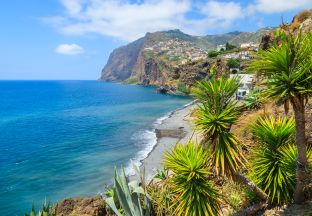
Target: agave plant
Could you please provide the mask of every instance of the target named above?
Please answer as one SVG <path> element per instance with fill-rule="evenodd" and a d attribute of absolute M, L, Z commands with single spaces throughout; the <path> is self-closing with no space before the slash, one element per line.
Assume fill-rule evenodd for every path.
<path fill-rule="evenodd" d="M 256 124 L 252 126 L 252 131 L 255 138 L 258 142 L 260 146 L 255 150 L 252 165 L 253 170 L 252 175 L 257 185 L 259 185 L 268 195 L 272 203 L 280 204 L 288 201 L 292 198 L 296 184 L 296 170 L 298 151 L 294 143 L 295 122 L 293 118 L 288 119 L 285 117 L 281 118 L 267 117 L 260 118 Z M 311 155 L 311 151 L 309 151 L 309 156 Z"/>
<path fill-rule="evenodd" d="M 135 171 L 137 176 L 137 180 L 129 182 L 128 181 L 124 171 L 124 169 L 119 170 L 115 169 L 114 185 L 120 206 L 121 206 L 124 213 L 128 216 L 147 216 L 151 215 L 151 203 L 150 198 L 146 191 L 145 184 L 143 180 L 144 176 L 140 172 L 137 166 L 133 164 L 133 167 Z M 117 209 L 113 196 L 105 198 L 106 202 L 109 206 L 118 216 L 122 216 L 121 212 Z M 144 201 L 144 205 L 141 204 L 141 199 L 145 200 Z"/>
<path fill-rule="evenodd" d="M 206 215 L 208 216 L 213 215 L 218 215 L 220 208 L 219 193 L 208 176 L 212 174 L 208 170 L 209 155 L 203 147 L 191 142 L 186 145 L 178 144 L 169 152 L 165 154 L 164 164 L 167 169 L 173 173 L 173 176 L 168 180 L 174 194 L 176 194 L 174 209 L 175 209 L 175 215 L 187 215 L 191 216 Z"/>
<path fill-rule="evenodd" d="M 30 213 L 25 213 L 25 216 L 56 216 L 56 215 L 53 211 L 51 206 L 48 202 L 48 204 L 46 204 L 46 201 L 42 206 L 42 210 L 38 212 L 36 212 L 34 205 L 33 203 Z"/>

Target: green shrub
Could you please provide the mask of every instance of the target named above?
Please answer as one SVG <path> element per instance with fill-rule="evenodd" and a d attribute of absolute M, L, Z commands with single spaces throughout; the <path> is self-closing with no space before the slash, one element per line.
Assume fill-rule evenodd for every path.
<path fill-rule="evenodd" d="M 185 94 L 190 94 L 190 88 L 189 88 L 182 82 L 178 82 L 177 85 L 177 90 Z"/>
<path fill-rule="evenodd" d="M 172 190 L 168 184 L 165 183 L 168 181 L 164 180 L 166 181 L 161 181 L 150 185 L 148 188 L 148 193 L 150 196 L 152 201 L 153 207 L 153 212 L 158 216 L 162 216 L 166 215 L 167 216 L 171 216 L 175 215 L 174 212 L 175 209 L 171 206 L 173 206 L 175 202 L 174 194 Z"/>
<path fill-rule="evenodd" d="M 231 44 L 227 42 L 226 45 L 226 50 L 231 50 L 236 48 L 236 46 Z"/>
<path fill-rule="evenodd" d="M 212 50 L 210 51 L 209 51 L 207 55 L 208 55 L 208 57 L 212 58 L 213 57 L 217 57 L 220 53 L 218 51 Z"/>
<path fill-rule="evenodd" d="M 231 59 L 227 60 L 227 66 L 230 68 L 239 68 L 240 64 L 240 61 L 236 59 Z"/>
<path fill-rule="evenodd" d="M 172 55 L 168 57 L 168 60 L 171 61 L 178 61 L 182 58 L 181 57 L 176 55 Z"/>

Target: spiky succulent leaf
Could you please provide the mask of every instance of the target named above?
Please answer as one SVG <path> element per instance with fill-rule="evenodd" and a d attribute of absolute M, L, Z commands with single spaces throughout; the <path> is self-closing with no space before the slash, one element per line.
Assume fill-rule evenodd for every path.
<path fill-rule="evenodd" d="M 294 143 L 293 137 L 295 130 L 295 123 L 293 118 L 279 117 L 276 118 L 272 117 L 263 117 L 258 120 L 256 124 L 252 126 L 252 131 L 255 138 L 259 145 L 259 146 L 254 152 L 252 163 L 252 176 L 256 184 L 264 190 L 268 195 L 271 202 L 279 204 L 287 202 L 292 198 L 296 184 L 296 171 L 298 151 Z M 311 157 L 311 151 L 309 148 L 307 156 L 310 160 Z"/>
<path fill-rule="evenodd" d="M 268 77 L 267 82 L 268 89 L 266 91 L 266 95 L 279 101 L 286 101 L 298 95 L 304 95 L 311 96 L 312 94 L 312 33 L 310 32 L 304 35 L 300 34 L 294 39 L 290 36 L 285 35 L 281 45 L 276 45 L 267 51 L 261 51 L 256 55 L 256 59 L 252 62 L 249 68 L 251 70 L 257 71 L 262 74 Z"/>
<path fill-rule="evenodd" d="M 176 195 L 176 205 L 174 206 L 176 215 L 188 215 L 192 216 L 203 215 L 217 215 L 220 209 L 219 200 L 219 195 L 212 182 L 209 178 L 210 172 L 208 171 L 209 167 L 208 166 L 209 156 L 207 152 L 204 148 L 193 143 L 189 143 L 186 145 L 177 144 L 170 152 L 167 152 L 164 160 L 164 164 L 166 168 L 174 173 L 173 177 L 169 179 L 174 192 Z"/>

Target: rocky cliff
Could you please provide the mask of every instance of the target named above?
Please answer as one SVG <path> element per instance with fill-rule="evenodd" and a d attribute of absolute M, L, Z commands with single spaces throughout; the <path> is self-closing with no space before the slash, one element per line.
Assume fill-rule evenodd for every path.
<path fill-rule="evenodd" d="M 263 35 L 272 31 L 272 28 L 265 28 L 253 33 L 241 32 L 232 32 L 225 34 L 201 36 L 192 36 L 184 33 L 179 30 L 174 30 L 152 33 L 148 33 L 143 37 L 127 45 L 114 50 L 111 54 L 106 65 L 102 71 L 100 80 L 107 81 L 126 81 L 147 84 L 152 84 L 161 85 L 174 83 L 182 77 L 185 80 L 190 80 L 191 77 L 203 77 L 203 71 L 207 70 L 207 66 L 211 65 L 211 61 L 204 63 L 207 55 L 206 54 L 208 50 L 214 49 L 219 45 L 228 42 L 235 45 L 248 42 L 259 43 Z M 184 68 L 189 68 L 193 71 L 188 71 Z M 204 65 L 204 67 L 197 67 L 200 65 Z M 198 70 L 194 71 L 195 66 Z M 191 75 L 188 78 L 188 72 Z"/>
<path fill-rule="evenodd" d="M 305 10 L 297 14 L 293 19 L 291 23 L 283 23 L 278 29 L 279 31 L 283 31 L 287 34 L 297 35 L 299 32 L 303 33 L 310 32 L 312 31 L 312 9 L 308 10 Z M 264 35 L 259 46 L 263 49 L 268 49 L 272 44 L 276 42 L 275 32 L 271 32 Z"/>

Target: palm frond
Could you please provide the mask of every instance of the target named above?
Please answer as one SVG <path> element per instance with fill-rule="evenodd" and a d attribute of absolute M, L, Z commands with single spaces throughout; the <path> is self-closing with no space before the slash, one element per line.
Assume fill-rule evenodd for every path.
<path fill-rule="evenodd" d="M 296 169 L 298 153 L 296 146 L 295 147 L 293 137 L 295 130 L 295 123 L 293 118 L 288 119 L 284 117 L 280 117 L 276 118 L 272 117 L 263 117 L 265 118 L 260 118 L 256 124 L 252 126 L 253 135 L 260 145 L 254 152 L 252 163 L 252 176 L 256 184 L 264 190 L 268 195 L 272 203 L 276 203 L 280 204 L 289 201 L 292 197 L 296 183 Z"/>

